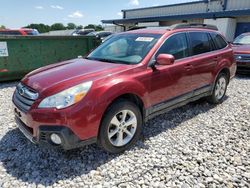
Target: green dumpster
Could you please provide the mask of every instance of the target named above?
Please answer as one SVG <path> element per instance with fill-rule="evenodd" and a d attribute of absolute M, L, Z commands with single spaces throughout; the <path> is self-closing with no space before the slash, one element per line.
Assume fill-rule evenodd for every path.
<path fill-rule="evenodd" d="M 0 81 L 6 81 L 19 79 L 29 72 L 40 67 L 54 63 L 75 58 L 79 56 L 83 56 L 90 52 L 93 49 L 101 43 L 94 37 L 78 36 L 8 36 L 0 36 Z"/>

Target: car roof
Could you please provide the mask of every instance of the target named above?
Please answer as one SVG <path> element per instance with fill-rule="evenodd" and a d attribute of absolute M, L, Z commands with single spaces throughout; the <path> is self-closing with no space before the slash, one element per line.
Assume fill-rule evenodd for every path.
<path fill-rule="evenodd" d="M 156 34 L 164 34 L 168 31 L 170 30 L 159 28 L 145 28 L 143 29 L 139 29 L 135 30 L 127 31 L 127 33 L 136 33 L 140 34 L 141 33 Z"/>
<path fill-rule="evenodd" d="M 162 35 L 169 32 L 175 33 L 173 32 L 186 32 L 191 31 L 208 32 L 216 32 L 217 34 L 217 31 L 209 29 L 195 28 L 191 28 L 179 29 L 175 29 L 171 30 L 171 29 L 164 27 L 166 28 L 162 28 L 158 27 L 160 28 L 148 28 L 135 30 L 127 31 L 127 33 L 135 33 L 140 34 L 144 33 L 149 34 L 162 34 Z"/>
<path fill-rule="evenodd" d="M 0 29 L 0 31 L 6 32 L 5 31 L 7 32 L 10 31 L 21 31 L 18 29 Z"/>
<path fill-rule="evenodd" d="M 243 33 L 240 35 L 250 35 L 250 32 L 245 32 L 247 33 Z"/>
<path fill-rule="evenodd" d="M 131 30 L 127 32 L 134 33 L 143 33 L 160 34 L 164 34 L 171 31 L 172 32 L 179 31 L 183 32 L 188 31 L 204 31 L 202 32 L 207 31 L 205 32 L 212 31 L 218 31 L 218 29 L 216 26 L 207 24 L 197 23 L 178 23 L 180 24 L 175 24 L 170 26 L 164 27 L 150 27 L 138 29 L 131 28 Z"/>
<path fill-rule="evenodd" d="M 26 28 L 22 28 L 20 29 L 0 29 L 0 31 L 7 31 L 5 32 L 12 31 L 31 31 L 35 29 Z"/>
<path fill-rule="evenodd" d="M 113 32 L 107 31 L 98 31 L 95 33 L 111 33 Z"/>

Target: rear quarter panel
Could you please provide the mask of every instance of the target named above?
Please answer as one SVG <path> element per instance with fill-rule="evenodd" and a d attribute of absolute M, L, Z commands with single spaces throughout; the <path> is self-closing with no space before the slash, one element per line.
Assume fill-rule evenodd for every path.
<path fill-rule="evenodd" d="M 221 57 L 217 64 L 217 65 L 214 72 L 214 81 L 220 72 L 225 68 L 229 69 L 230 75 L 230 79 L 231 79 L 235 76 L 236 70 L 237 68 L 233 50 L 230 45 L 229 46 L 219 52 L 218 55 L 219 56 Z"/>

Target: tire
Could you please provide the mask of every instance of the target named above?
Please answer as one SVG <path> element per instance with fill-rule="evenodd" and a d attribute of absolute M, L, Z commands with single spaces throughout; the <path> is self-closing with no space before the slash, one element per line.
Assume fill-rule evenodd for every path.
<path fill-rule="evenodd" d="M 212 104 L 219 104 L 223 102 L 227 89 L 227 88 L 229 81 L 227 75 L 224 73 L 220 73 L 217 78 L 215 83 L 214 86 L 213 90 L 212 95 L 207 98 L 208 102 Z"/>
<path fill-rule="evenodd" d="M 131 102 L 130 101 L 120 100 L 111 105 L 106 112 L 102 121 L 101 126 L 99 132 L 98 139 L 97 143 L 106 151 L 110 153 L 120 153 L 126 150 L 136 143 L 139 138 L 141 134 L 143 121 L 142 120 L 142 115 L 138 106 Z"/>

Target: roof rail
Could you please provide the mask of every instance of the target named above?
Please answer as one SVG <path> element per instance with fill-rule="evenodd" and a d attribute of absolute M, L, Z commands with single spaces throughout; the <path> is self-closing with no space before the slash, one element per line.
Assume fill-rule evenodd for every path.
<path fill-rule="evenodd" d="M 173 30 L 174 29 L 192 28 L 198 28 L 209 29 L 218 31 L 218 30 L 217 26 L 208 24 L 196 23 L 179 23 L 181 24 L 176 24 L 169 27 Z"/>
<path fill-rule="evenodd" d="M 138 30 L 139 29 L 144 29 L 148 27 L 145 26 L 137 26 L 130 28 L 126 31 Z"/>
<path fill-rule="evenodd" d="M 129 31 L 141 29 L 158 29 L 171 30 L 171 28 L 167 26 L 136 26 L 131 28 L 130 28 L 126 31 Z"/>

